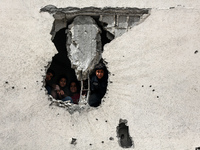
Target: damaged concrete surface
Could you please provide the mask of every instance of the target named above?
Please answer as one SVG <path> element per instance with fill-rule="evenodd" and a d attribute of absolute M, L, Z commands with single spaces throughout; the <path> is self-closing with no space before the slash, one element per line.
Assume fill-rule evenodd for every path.
<path fill-rule="evenodd" d="M 68 149 L 75 150 L 100 150 L 105 149 L 122 150 L 123 148 L 119 146 L 116 130 L 120 118 L 128 120 L 129 132 L 134 142 L 134 150 L 146 149 L 151 150 L 159 149 L 166 150 L 190 150 L 199 147 L 200 135 L 199 116 L 200 112 L 199 108 L 200 91 L 199 93 L 200 56 L 198 52 L 200 48 L 200 32 L 199 27 L 200 21 L 199 16 L 200 10 L 200 6 L 199 2 L 193 0 L 171 1 L 145 1 L 137 0 L 129 1 L 94 1 L 90 0 L 84 1 L 78 1 L 74 0 L 62 1 L 53 0 L 47 1 L 42 0 L 26 1 L 18 0 L 14 1 L 9 0 L 5 1 L 1 1 L 0 10 L 0 35 L 1 44 L 0 47 L 1 54 L 0 77 L 0 103 L 1 107 L 0 112 L 0 149 L 5 150 L 18 149 L 22 150 L 26 149 L 33 150 L 37 149 L 44 150 Z M 64 109 L 54 106 L 49 106 L 50 102 L 43 86 L 43 82 L 47 64 L 57 52 L 55 47 L 51 40 L 50 30 L 55 19 L 48 13 L 39 13 L 40 8 L 50 4 L 54 5 L 58 8 L 71 6 L 78 7 L 86 7 L 90 6 L 103 7 L 127 7 L 152 8 L 151 14 L 145 21 L 111 42 L 104 47 L 103 57 L 108 63 L 108 67 L 111 74 L 109 78 L 108 92 L 101 106 L 97 108 L 90 108 L 80 113 L 78 111 L 72 114 Z M 72 139 L 76 139 L 76 144 L 71 144 Z"/>
<path fill-rule="evenodd" d="M 62 26 L 63 22 L 60 22 L 60 20 L 66 20 L 66 25 L 68 23 L 67 22 L 71 22 L 76 16 L 81 16 L 79 15 L 86 16 L 90 16 L 95 18 L 99 18 L 99 21 L 104 24 L 103 28 L 115 37 L 119 37 L 120 36 L 133 27 L 144 21 L 150 14 L 150 9 L 144 8 L 146 9 L 132 8 L 127 7 L 125 8 L 116 8 L 108 7 L 102 8 L 92 7 L 80 8 L 72 7 L 62 8 L 58 8 L 52 5 L 47 5 L 41 9 L 41 12 L 47 12 L 54 15 L 55 20 L 54 24 L 61 24 L 61 25 L 57 25 L 58 30 L 54 29 L 52 33 L 53 37 L 55 33 L 55 32 L 62 28 L 59 27 Z"/>
<path fill-rule="evenodd" d="M 52 37 L 52 41 L 54 38 L 56 33 L 61 29 L 66 28 L 66 34 L 67 38 L 66 45 L 68 53 L 68 56 L 71 62 L 71 67 L 75 70 L 77 78 L 79 81 L 88 79 L 88 76 L 92 71 L 94 67 L 99 61 L 101 59 L 101 55 L 103 51 L 103 48 L 101 40 L 101 28 L 106 31 L 106 35 L 108 39 L 112 40 L 120 36 L 136 25 L 144 21 L 150 14 L 150 9 L 128 8 L 114 8 L 108 7 L 102 8 L 92 7 L 80 8 L 72 7 L 62 8 L 58 8 L 52 5 L 48 5 L 39 10 L 42 12 L 47 12 L 54 15 L 55 20 L 51 31 Z"/>
<path fill-rule="evenodd" d="M 76 74 L 79 81 L 88 79 L 88 77 L 89 73 L 93 70 L 94 66 L 98 63 L 101 58 L 102 49 L 100 31 L 101 33 L 101 31 L 96 24 L 94 19 L 88 16 L 79 16 L 74 19 L 74 21 L 69 26 L 67 33 L 68 38 L 67 43 L 68 56 L 71 61 L 71 65 L 73 69 L 75 69 Z"/>

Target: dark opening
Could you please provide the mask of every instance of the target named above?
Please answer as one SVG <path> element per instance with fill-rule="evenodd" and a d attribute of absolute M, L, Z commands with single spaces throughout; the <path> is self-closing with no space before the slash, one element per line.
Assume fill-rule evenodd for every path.
<path fill-rule="evenodd" d="M 120 122 L 119 125 L 117 128 L 117 135 L 119 139 L 119 143 L 121 147 L 125 148 L 129 148 L 133 146 L 133 142 L 132 139 L 129 134 L 129 128 L 130 127 L 126 126 L 127 121 L 126 120 L 122 120 L 120 119 L 121 124 Z"/>
<path fill-rule="evenodd" d="M 51 79 L 49 84 L 57 83 L 58 78 L 63 75 L 65 75 L 67 78 L 67 88 L 68 86 L 70 81 L 75 80 L 76 80 L 76 77 L 74 69 L 71 68 L 71 63 L 67 55 L 66 44 L 66 36 L 65 32 L 66 28 L 62 28 L 64 29 L 59 30 L 56 34 L 52 42 L 53 42 L 58 52 L 52 59 L 51 65 L 50 65 L 49 69 L 53 70 L 55 73 L 55 77 Z M 69 93 L 68 89 L 67 90 Z"/>
<path fill-rule="evenodd" d="M 46 81 L 46 85 L 48 85 L 52 90 L 52 86 L 57 83 L 61 76 L 65 76 L 67 79 L 66 87 L 65 92 L 66 90 L 66 95 L 69 95 L 70 97 L 70 88 L 69 88 L 71 81 L 76 81 L 78 92 L 76 93 L 80 93 L 81 82 L 76 80 L 78 79 L 77 78 L 75 74 L 75 70 L 71 68 L 71 63 L 69 58 L 68 57 L 66 45 L 67 37 L 66 30 L 68 29 L 68 25 L 66 28 L 63 28 L 56 32 L 56 33 L 52 41 L 54 44 L 58 52 L 53 58 L 52 56 L 52 61 L 47 71 L 47 74 L 49 69 L 54 71 L 55 72 L 55 76 L 49 81 Z M 109 43 L 112 40 L 107 37 L 107 36 L 109 33 L 109 37 L 114 38 L 114 36 L 106 31 L 103 27 L 106 25 L 97 20 L 99 20 L 99 16 L 95 16 L 97 17 L 92 17 L 96 22 L 96 23 L 101 30 L 101 37 L 102 47 L 102 51 L 103 53 L 103 48 L 105 44 Z M 104 91 L 104 94 L 99 95 L 92 95 L 92 91 L 91 94 L 91 98 L 95 99 L 94 98 L 98 99 L 98 103 L 93 104 L 93 101 L 91 104 L 89 101 L 89 105 L 95 107 L 99 106 L 101 104 L 101 100 L 103 97 L 106 91 Z M 87 89 L 88 87 L 87 82 L 88 84 L 87 80 L 83 82 L 84 89 Z M 73 19 L 72 19 L 66 23 L 69 25 L 73 22 Z M 90 75 L 91 79 L 94 73 L 93 71 Z M 108 78 L 108 70 L 106 73 L 106 77 Z M 51 95 L 55 98 L 51 93 L 53 92 L 49 92 L 47 93 Z M 87 92 L 83 91 L 82 94 L 84 94 Z M 100 61 L 105 62 L 103 59 Z M 106 83 L 106 90 L 107 88 L 107 83 Z M 47 92 L 48 90 L 46 86 Z M 106 78 L 106 81 L 107 82 L 107 78 Z M 78 104 L 78 101 L 77 103 L 74 104 Z"/>

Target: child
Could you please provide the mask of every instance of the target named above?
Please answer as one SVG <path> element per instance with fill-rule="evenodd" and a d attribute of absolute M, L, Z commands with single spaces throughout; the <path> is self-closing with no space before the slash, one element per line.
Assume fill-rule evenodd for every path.
<path fill-rule="evenodd" d="M 61 76 L 58 80 L 58 81 L 57 85 L 53 85 L 53 89 L 51 93 L 51 94 L 53 97 L 53 98 L 65 101 L 69 101 L 69 99 L 71 103 L 72 99 L 72 98 L 67 95 L 65 89 L 66 89 L 67 79 L 65 76 Z"/>
<path fill-rule="evenodd" d="M 77 81 L 72 81 L 70 84 L 69 91 L 70 89 L 70 95 L 72 99 L 72 101 L 74 104 L 78 104 L 80 96 L 80 92 L 79 88 L 78 83 Z"/>
<path fill-rule="evenodd" d="M 90 87 L 91 95 L 89 97 L 89 105 L 93 107 L 97 107 L 101 104 L 101 100 L 105 94 L 107 89 L 107 85 L 108 73 L 106 66 L 102 63 L 100 63 L 95 66 L 94 75 L 93 73 L 90 79 Z"/>
<path fill-rule="evenodd" d="M 46 74 L 45 81 L 45 87 L 49 95 L 50 93 L 51 95 L 51 90 L 52 88 L 49 82 L 50 82 L 51 79 L 55 76 L 55 72 L 53 70 L 49 69 L 48 69 Z"/>

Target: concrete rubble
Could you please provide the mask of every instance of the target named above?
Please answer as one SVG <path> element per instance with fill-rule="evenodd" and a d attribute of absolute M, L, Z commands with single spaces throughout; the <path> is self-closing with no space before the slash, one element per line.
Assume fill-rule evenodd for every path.
<path fill-rule="evenodd" d="M 74 21 L 69 26 L 67 32 L 67 44 L 68 56 L 71 61 L 72 68 L 75 69 L 76 74 L 79 81 L 88 79 L 88 77 L 89 73 L 93 70 L 94 66 L 98 63 L 101 58 L 102 49 L 100 31 L 101 33 L 101 31 L 96 24 L 94 19 L 92 17 L 86 16 L 79 16 L 74 19 Z"/>

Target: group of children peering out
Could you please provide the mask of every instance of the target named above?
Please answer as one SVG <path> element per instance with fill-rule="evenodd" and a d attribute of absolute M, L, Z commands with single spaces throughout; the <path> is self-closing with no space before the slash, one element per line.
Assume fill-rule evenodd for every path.
<path fill-rule="evenodd" d="M 54 71 L 50 69 L 48 69 L 46 75 L 45 81 L 46 83 L 45 87 L 49 95 L 52 95 L 53 98 L 65 101 L 70 101 L 71 103 L 78 104 L 80 96 L 80 82 L 75 80 L 71 81 L 69 85 L 67 85 L 67 77 L 63 75 L 58 78 L 57 83 L 50 85 L 49 82 L 55 75 Z M 90 93 L 88 102 L 90 106 L 94 107 L 98 107 L 101 103 L 101 99 L 103 98 L 105 94 L 107 89 L 108 71 L 104 63 L 100 62 L 100 63 L 96 65 L 93 72 L 91 73 L 90 78 Z"/>

